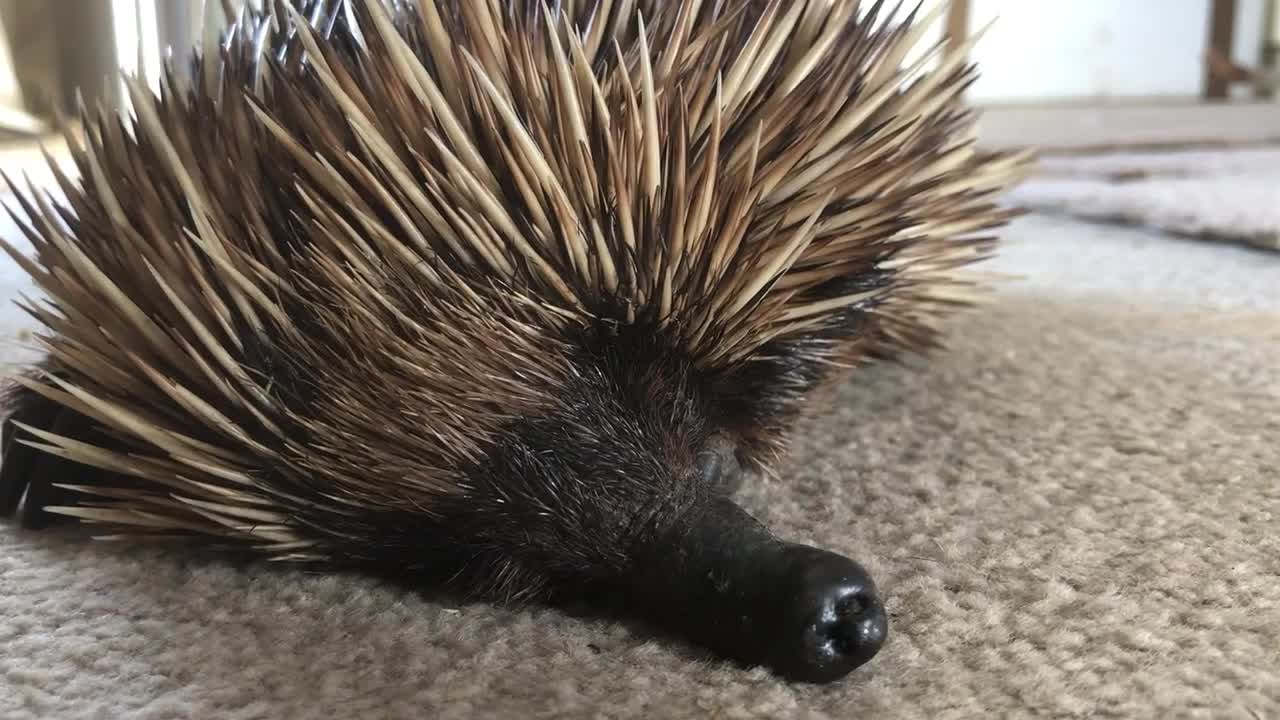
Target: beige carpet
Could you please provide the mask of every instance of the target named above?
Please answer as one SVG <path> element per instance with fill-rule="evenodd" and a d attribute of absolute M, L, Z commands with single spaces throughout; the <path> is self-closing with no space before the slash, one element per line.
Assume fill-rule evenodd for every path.
<path fill-rule="evenodd" d="M 784 534 L 853 554 L 868 565 L 887 595 L 893 625 L 889 644 L 874 663 L 829 688 L 788 686 L 758 671 L 735 670 L 612 624 L 577 620 L 552 611 L 457 607 L 355 577 L 322 577 L 146 550 L 83 544 L 65 536 L 0 528 L 0 718 L 112 718 L 667 718 L 1280 717 L 1280 297 L 1280 255 L 1069 221 L 1030 217 L 1017 223 L 999 269 L 1026 273 L 991 309 L 956 326 L 952 352 L 931 364 L 874 369 L 843 389 L 830 414 L 804 428 L 783 483 L 749 488 L 743 501 Z M 0 292 L 16 292 L 23 281 L 6 270 Z"/>
<path fill-rule="evenodd" d="M 1214 240 L 1242 243 L 1280 251 L 1280 144 L 1206 150 L 1118 151 L 1084 155 L 1048 155 L 1041 160 L 1036 176 L 1010 195 L 1011 200 L 1031 209 L 1056 212 L 1086 219 L 1139 224 L 1176 234 Z"/>

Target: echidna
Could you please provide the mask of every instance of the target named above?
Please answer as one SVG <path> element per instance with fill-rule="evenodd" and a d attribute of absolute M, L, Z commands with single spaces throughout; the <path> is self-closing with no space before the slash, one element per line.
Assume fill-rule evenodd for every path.
<path fill-rule="evenodd" d="M 974 76 L 965 47 L 942 41 L 911 57 L 933 20 L 852 0 L 293 0 L 242 10 L 179 72 L 166 65 L 157 95 L 129 77 L 131 114 L 80 107 L 83 141 L 72 141 L 79 181 L 59 173 L 63 202 L 31 188 L 13 212 L 35 255 L 5 246 L 48 297 L 22 302 L 39 323 L 43 360 L 17 378 L 6 400 L 0 509 L 37 528 L 64 516 L 103 526 L 105 537 L 192 539 L 281 561 L 385 571 L 495 602 L 583 603 L 673 631 L 721 655 L 801 681 L 831 682 L 874 656 L 887 636 L 886 614 L 866 571 L 844 556 L 778 539 L 728 498 L 743 474 L 776 467 L 786 434 L 817 389 L 862 362 L 934 347 L 940 319 L 981 287 L 963 268 L 989 255 L 1009 214 L 995 196 L 1023 174 L 1023 155 L 979 152 L 963 92 Z"/>

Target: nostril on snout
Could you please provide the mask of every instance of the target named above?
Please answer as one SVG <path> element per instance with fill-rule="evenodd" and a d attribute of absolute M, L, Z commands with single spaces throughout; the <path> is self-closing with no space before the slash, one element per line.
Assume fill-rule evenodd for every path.
<path fill-rule="evenodd" d="M 872 594 L 865 592 L 854 592 L 845 595 L 835 602 L 835 619 L 829 626 L 828 636 L 834 645 L 834 649 L 846 658 L 853 668 L 874 657 L 883 644 L 887 633 L 887 619 L 881 604 Z"/>
<path fill-rule="evenodd" d="M 835 607 L 837 615 L 842 618 L 849 618 L 859 616 L 872 600 L 869 596 L 864 593 L 850 593 L 836 601 Z"/>

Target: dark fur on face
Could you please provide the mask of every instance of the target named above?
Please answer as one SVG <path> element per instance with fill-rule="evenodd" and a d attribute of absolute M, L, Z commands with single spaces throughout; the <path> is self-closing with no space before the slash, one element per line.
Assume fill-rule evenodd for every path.
<path fill-rule="evenodd" d="M 456 587 L 494 599 L 547 599 L 550 593 L 615 581 L 633 571 L 637 558 L 684 514 L 721 489 L 719 475 L 700 471 L 698 460 L 703 452 L 723 453 L 731 449 L 711 442 L 717 429 L 706 388 L 699 388 L 688 366 L 644 338 L 605 337 L 577 338 L 566 383 L 555 388 L 557 398 L 541 414 L 515 421 L 496 435 L 480 461 L 464 472 L 468 484 L 456 494 L 432 505 L 430 519 L 412 511 L 358 518 L 366 527 L 345 530 L 355 537 L 383 539 L 379 545 L 359 542 L 337 553 L 408 569 L 433 568 Z M 325 521 L 316 527 L 345 527 Z"/>

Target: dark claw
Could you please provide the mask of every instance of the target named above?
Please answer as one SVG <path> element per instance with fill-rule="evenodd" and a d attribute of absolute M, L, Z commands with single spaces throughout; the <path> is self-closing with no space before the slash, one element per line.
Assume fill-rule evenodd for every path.
<path fill-rule="evenodd" d="M 12 411 L 3 424 L 3 453 L 0 457 L 0 516 L 8 517 L 18 512 L 23 528 L 40 529 L 66 522 L 71 519 L 44 511 L 46 506 L 75 504 L 77 494 L 54 484 L 86 484 L 94 482 L 95 469 L 48 453 L 26 444 L 21 440 L 40 441 L 35 436 L 18 427 L 18 423 L 72 438 L 85 439 L 91 431 L 91 421 L 86 417 L 40 395 L 24 390 L 16 390 L 8 399 Z"/>
<path fill-rule="evenodd" d="M 55 486 L 55 483 L 70 484 L 84 484 L 85 474 L 94 470 L 89 467 L 48 453 L 37 451 L 36 457 L 31 461 L 28 476 L 28 487 L 22 513 L 22 526 L 29 529 L 41 529 L 69 521 L 67 517 L 45 511 L 45 507 L 50 506 L 75 504 L 75 494 L 71 491 Z M 85 431 L 85 418 L 72 410 L 60 408 L 49 431 L 53 434 L 76 438 Z"/>
<path fill-rule="evenodd" d="M 55 403 L 32 393 L 23 393 L 18 396 L 13 411 L 3 424 L 3 448 L 0 457 L 0 516 L 9 517 L 16 511 L 32 477 L 33 466 L 44 453 L 37 449 L 17 441 L 21 436 L 31 440 L 36 439 L 15 425 L 15 421 L 37 428 L 48 428 L 53 425 L 61 408 Z"/>

